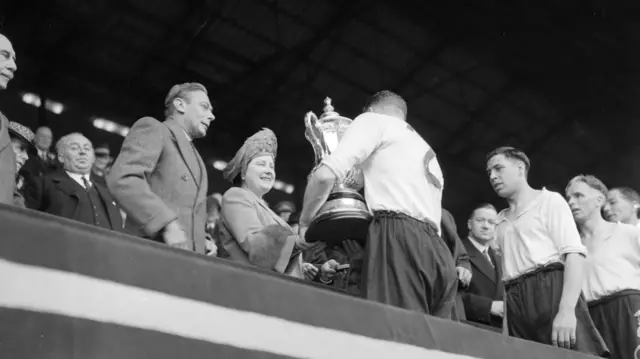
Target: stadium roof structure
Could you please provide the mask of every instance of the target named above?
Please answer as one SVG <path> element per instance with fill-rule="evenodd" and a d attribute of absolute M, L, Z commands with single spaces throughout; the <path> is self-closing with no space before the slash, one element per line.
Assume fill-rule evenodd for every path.
<path fill-rule="evenodd" d="M 69 108 L 77 107 L 129 126 L 142 115 L 161 116 L 164 97 L 173 84 L 190 81 L 201 82 L 209 89 L 216 119 L 207 138 L 197 144 L 206 158 L 230 159 L 248 136 L 266 126 L 279 136 L 278 176 L 295 185 L 298 199 L 313 163 L 313 150 L 304 136 L 304 114 L 311 110 L 319 114 L 328 95 L 339 113 L 354 119 L 369 95 L 386 88 L 402 95 L 409 103 L 409 122 L 436 149 L 446 176 L 444 205 L 460 219 L 465 218 L 472 205 L 483 200 L 503 205 L 490 188 L 485 171 L 484 154 L 500 145 L 512 145 L 523 149 L 532 159 L 531 180 L 534 185 L 561 190 L 572 176 L 583 172 L 598 175 L 610 186 L 639 184 L 638 145 L 640 102 L 640 3 L 629 1 L 548 1 L 466 0 L 436 1 L 242 0 L 232 1 L 54 0 L 46 1 L 12 0 L 4 3 L 1 31 L 10 37 L 17 49 L 20 68 L 10 92 L 31 90 L 64 103 Z M 100 137 L 79 112 L 55 123 L 69 131 L 80 122 Z M 122 138 L 114 135 L 109 140 L 116 149 Z"/>

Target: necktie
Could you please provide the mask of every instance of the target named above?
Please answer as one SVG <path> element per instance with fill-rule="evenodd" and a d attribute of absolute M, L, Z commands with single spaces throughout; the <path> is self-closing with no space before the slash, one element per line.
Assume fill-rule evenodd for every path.
<path fill-rule="evenodd" d="M 488 248 L 484 250 L 483 253 L 488 261 L 491 265 L 493 268 L 494 266 L 494 264 L 492 260 L 490 254 L 489 256 Z"/>
<path fill-rule="evenodd" d="M 81 177 L 86 191 L 89 191 L 91 188 L 91 182 L 87 180 L 88 179 L 84 176 Z"/>

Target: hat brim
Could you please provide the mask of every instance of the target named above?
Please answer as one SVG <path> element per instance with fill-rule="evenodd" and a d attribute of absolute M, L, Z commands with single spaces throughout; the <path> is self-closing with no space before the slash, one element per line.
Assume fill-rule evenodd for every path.
<path fill-rule="evenodd" d="M 15 137 L 20 139 L 25 142 L 28 146 L 28 150 L 29 154 L 37 154 L 37 149 L 34 144 L 33 141 L 29 141 L 26 137 L 10 128 L 8 130 L 10 137 Z"/>

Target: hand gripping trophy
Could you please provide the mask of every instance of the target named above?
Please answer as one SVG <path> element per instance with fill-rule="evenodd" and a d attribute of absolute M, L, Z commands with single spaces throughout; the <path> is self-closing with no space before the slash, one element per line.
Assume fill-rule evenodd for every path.
<path fill-rule="evenodd" d="M 353 239 L 365 244 L 368 225 L 372 219 L 364 198 L 359 192 L 364 186 L 364 180 L 362 170 L 358 168 L 353 168 L 342 181 L 336 182 L 327 200 L 310 224 L 306 234 L 306 240 L 310 242 L 323 241 L 330 245 L 337 244 L 346 239 Z M 312 146 L 315 154 L 315 164 L 313 171 L 319 166 L 323 159 L 334 151 L 352 120 L 341 116 L 332 107 L 330 98 L 326 98 L 324 112 L 319 118 L 312 112 L 307 113 L 305 119 L 305 136 Z"/>

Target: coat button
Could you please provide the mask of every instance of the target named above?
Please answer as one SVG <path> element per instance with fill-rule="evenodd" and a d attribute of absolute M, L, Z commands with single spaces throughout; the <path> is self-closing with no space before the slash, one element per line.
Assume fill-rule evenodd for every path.
<path fill-rule="evenodd" d="M 181 179 L 182 177 L 182 180 L 186 181 L 188 179 L 187 174 L 182 174 Z"/>

